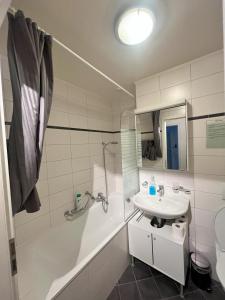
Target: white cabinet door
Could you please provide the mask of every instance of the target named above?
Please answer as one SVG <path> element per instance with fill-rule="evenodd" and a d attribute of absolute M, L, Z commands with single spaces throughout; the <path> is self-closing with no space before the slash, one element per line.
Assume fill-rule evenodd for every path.
<path fill-rule="evenodd" d="M 129 251 L 131 255 L 139 259 L 149 265 L 152 265 L 153 261 L 152 260 L 152 238 L 150 233 L 131 224 L 128 225 L 129 235 Z"/>
<path fill-rule="evenodd" d="M 153 235 L 153 263 L 155 267 L 170 277 L 184 285 L 185 280 L 184 267 L 184 258 L 183 249 L 182 245 L 177 244 L 173 242 L 163 238 L 156 235 Z"/>

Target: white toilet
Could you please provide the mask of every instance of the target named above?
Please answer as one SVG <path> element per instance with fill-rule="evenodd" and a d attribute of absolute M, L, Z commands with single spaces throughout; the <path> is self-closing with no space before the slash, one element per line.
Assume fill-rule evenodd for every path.
<path fill-rule="evenodd" d="M 216 244 L 216 248 L 217 260 L 216 269 L 218 277 L 224 289 L 225 289 L 225 208 L 222 208 L 217 214 L 215 218 L 215 224 Z"/>

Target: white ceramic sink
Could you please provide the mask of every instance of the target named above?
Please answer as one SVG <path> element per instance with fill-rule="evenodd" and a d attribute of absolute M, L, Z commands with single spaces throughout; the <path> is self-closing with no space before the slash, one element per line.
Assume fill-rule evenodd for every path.
<path fill-rule="evenodd" d="M 181 196 L 177 197 L 178 196 L 170 197 L 172 198 L 165 196 L 161 197 L 155 196 L 150 197 L 146 196 L 141 193 L 138 193 L 132 197 L 133 202 L 135 206 L 136 207 L 142 210 L 146 213 L 150 215 L 165 219 L 172 219 L 177 218 L 187 213 L 189 206 L 189 199 L 186 198 Z"/>

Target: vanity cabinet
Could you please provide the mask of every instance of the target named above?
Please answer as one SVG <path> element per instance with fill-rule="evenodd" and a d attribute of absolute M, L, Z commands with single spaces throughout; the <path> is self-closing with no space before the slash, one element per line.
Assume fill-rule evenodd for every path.
<path fill-rule="evenodd" d="M 185 285 L 186 276 L 188 265 L 189 250 L 188 247 L 188 233 L 187 231 L 182 239 L 177 239 L 173 237 L 171 223 L 165 225 L 161 228 L 155 228 L 150 225 L 150 218 L 138 213 L 129 221 L 128 225 L 129 247 L 129 253 L 134 257 L 135 257 L 163 273 L 183 285 Z"/>
<path fill-rule="evenodd" d="M 129 244 L 130 254 L 135 257 L 136 257 L 144 262 L 149 265 L 153 265 L 152 250 L 152 238 L 151 233 L 135 226 L 129 226 Z"/>

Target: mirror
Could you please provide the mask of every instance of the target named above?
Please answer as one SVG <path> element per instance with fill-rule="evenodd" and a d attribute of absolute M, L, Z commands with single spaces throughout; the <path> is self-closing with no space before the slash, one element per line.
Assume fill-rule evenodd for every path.
<path fill-rule="evenodd" d="M 135 115 L 140 128 L 141 142 L 141 147 L 142 167 L 161 170 L 162 169 L 181 171 L 188 171 L 188 141 L 187 114 L 187 104 L 185 103 L 171 107 L 163 108 L 158 110 L 150 111 L 138 114 Z"/>

